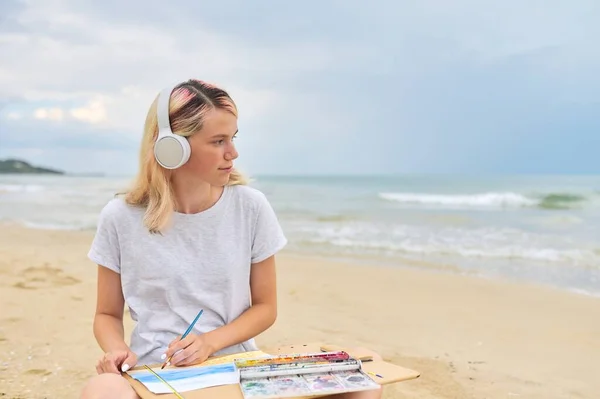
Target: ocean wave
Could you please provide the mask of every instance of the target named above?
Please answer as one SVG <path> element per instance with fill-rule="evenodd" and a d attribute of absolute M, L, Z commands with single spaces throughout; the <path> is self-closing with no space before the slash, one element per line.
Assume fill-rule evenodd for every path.
<path fill-rule="evenodd" d="M 341 225 L 307 225 L 295 231 L 302 232 L 302 240 L 307 243 L 328 246 L 346 251 L 367 252 L 386 255 L 401 254 L 448 256 L 457 256 L 467 258 L 499 259 L 572 264 L 596 267 L 600 264 L 600 253 L 597 248 L 591 248 L 568 241 L 556 236 L 527 232 L 512 228 L 435 228 L 407 225 L 379 226 L 369 223 L 348 223 Z"/>
<path fill-rule="evenodd" d="M 37 192 L 44 191 L 45 187 L 40 185 L 24 184 L 0 184 L 0 193 L 33 193 Z"/>
<path fill-rule="evenodd" d="M 587 200 L 586 196 L 564 193 L 552 193 L 544 196 L 539 200 L 538 207 L 548 209 L 569 209 L 578 206 Z"/>
<path fill-rule="evenodd" d="M 342 238 L 327 240 L 330 245 L 359 249 L 359 248 L 381 250 L 385 252 L 397 252 L 409 254 L 432 255 L 456 255 L 467 258 L 476 258 L 499 259 L 513 260 L 518 259 L 522 260 L 548 262 L 554 263 L 561 262 L 569 262 L 589 264 L 596 263 L 600 260 L 592 251 L 559 249 L 549 248 L 525 248 L 517 246 L 509 246 L 494 248 L 475 248 L 467 246 L 460 246 L 426 245 L 407 242 L 396 243 L 381 241 L 373 241 L 357 240 Z"/>
<path fill-rule="evenodd" d="M 91 230 L 95 229 L 95 225 L 82 223 L 64 223 L 40 222 L 22 221 L 21 224 L 28 228 L 40 230 L 68 230 L 72 231 L 85 230 Z"/>
<path fill-rule="evenodd" d="M 333 215 L 319 216 L 315 219 L 319 222 L 344 222 L 351 221 L 355 218 L 354 217 L 350 215 L 339 214 L 335 214 Z"/>
<path fill-rule="evenodd" d="M 537 195 L 526 195 L 513 192 L 489 192 L 473 194 L 440 194 L 418 193 L 405 193 L 383 192 L 378 194 L 380 198 L 386 200 L 404 204 L 421 205 L 426 205 L 458 208 L 512 208 L 535 207 L 545 209 L 570 209 L 578 207 L 589 199 L 585 196 L 577 194 L 561 193 L 553 193 Z"/>

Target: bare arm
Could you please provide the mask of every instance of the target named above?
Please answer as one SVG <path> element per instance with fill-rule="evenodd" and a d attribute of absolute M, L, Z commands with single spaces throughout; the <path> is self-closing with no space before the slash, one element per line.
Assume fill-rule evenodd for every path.
<path fill-rule="evenodd" d="M 120 274 L 100 265 L 98 267 L 97 302 L 96 310 L 93 327 L 94 334 L 101 348 L 106 352 L 121 350 L 130 350 L 125 342 L 124 337 L 123 315 L 124 311 L 124 300 L 122 292 Z"/>
<path fill-rule="evenodd" d="M 222 349 L 239 343 L 255 337 L 273 325 L 277 316 L 277 300 L 276 277 L 275 256 L 271 256 L 265 260 L 251 266 L 250 283 L 252 306 L 231 323 L 207 333 L 206 336 L 211 345 L 213 353 Z"/>

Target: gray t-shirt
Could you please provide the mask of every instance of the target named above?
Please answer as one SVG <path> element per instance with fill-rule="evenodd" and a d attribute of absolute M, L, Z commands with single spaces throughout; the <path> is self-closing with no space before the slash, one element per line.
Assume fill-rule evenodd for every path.
<path fill-rule="evenodd" d="M 137 355 L 139 364 L 157 363 L 171 341 L 184 332 L 200 310 L 205 309 L 192 332 L 198 334 L 210 331 L 231 322 L 251 306 L 249 279 L 252 264 L 262 261 L 281 250 L 287 242 L 272 207 L 263 193 L 249 186 L 226 186 L 218 202 L 206 211 L 194 214 L 173 213 L 173 225 L 161 234 L 150 234 L 143 223 L 144 209 L 127 205 L 122 198 L 112 199 L 101 211 L 94 240 L 88 255 L 91 260 L 120 274 L 125 301 L 136 324 L 131 337 L 130 348 Z M 223 349 L 216 355 L 257 350 L 254 338 L 245 342 Z"/>

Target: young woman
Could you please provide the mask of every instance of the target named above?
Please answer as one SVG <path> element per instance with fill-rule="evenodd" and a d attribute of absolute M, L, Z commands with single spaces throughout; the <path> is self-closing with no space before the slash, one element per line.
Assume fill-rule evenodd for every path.
<path fill-rule="evenodd" d="M 234 160 L 239 156 L 233 143 L 237 130 L 237 107 L 226 91 L 201 81 L 190 80 L 163 91 L 153 103 L 147 115 L 140 153 L 140 171 L 131 189 L 123 196 L 112 199 L 101 211 L 96 234 L 89 252 L 90 259 L 98 265 L 97 306 L 94 321 L 94 335 L 105 353 L 96 366 L 97 374 L 84 387 L 81 398 L 138 399 L 137 395 L 120 373 L 138 365 L 162 362 L 172 356 L 170 365 L 183 366 L 204 361 L 210 356 L 258 350 L 253 338 L 275 323 L 277 311 L 275 255 L 287 242 L 272 207 L 261 192 L 246 185 L 244 179 L 234 168 Z M 124 339 L 123 316 L 126 303 L 136 324 L 128 346 Z M 181 341 L 181 335 L 202 308 L 203 313 L 190 334 Z M 381 392 L 349 394 L 353 398 L 380 398 Z"/>

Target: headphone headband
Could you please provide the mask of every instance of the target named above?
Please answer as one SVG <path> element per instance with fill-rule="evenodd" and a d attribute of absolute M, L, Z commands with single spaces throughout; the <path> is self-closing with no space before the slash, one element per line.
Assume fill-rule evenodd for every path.
<path fill-rule="evenodd" d="M 169 134 L 173 134 L 171 129 L 169 112 L 170 106 L 170 97 L 173 91 L 176 86 L 172 86 L 165 88 L 160 92 L 157 103 L 157 121 L 158 125 L 159 137 L 161 137 Z"/>
<path fill-rule="evenodd" d="M 175 169 L 180 167 L 188 161 L 191 154 L 191 148 L 186 138 L 180 135 L 174 134 L 171 128 L 169 111 L 170 109 L 170 97 L 176 85 L 162 89 L 158 97 L 156 113 L 157 118 L 158 132 L 157 140 L 154 145 L 154 155 L 157 162 L 166 169 Z"/>

